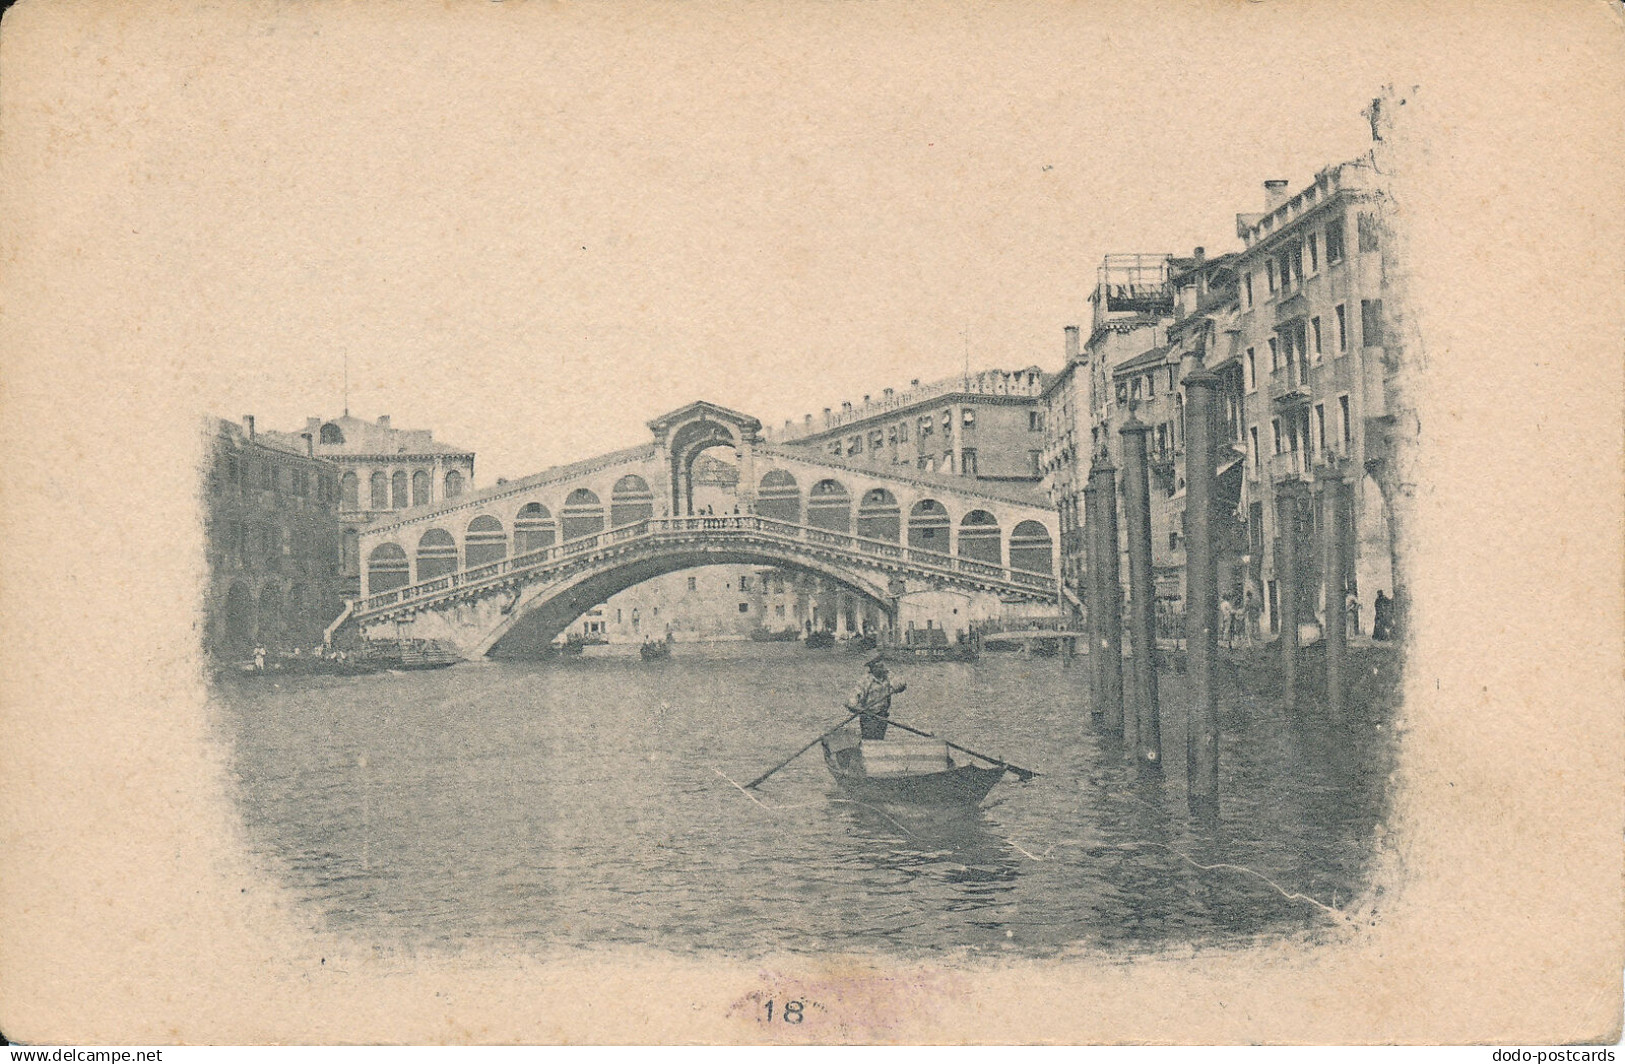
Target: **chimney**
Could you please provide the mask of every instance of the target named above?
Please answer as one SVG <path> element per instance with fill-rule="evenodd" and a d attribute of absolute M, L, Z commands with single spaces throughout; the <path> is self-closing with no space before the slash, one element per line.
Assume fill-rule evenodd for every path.
<path fill-rule="evenodd" d="M 870 398 L 871 398 L 869 394 L 865 394 L 863 397 L 863 404 L 867 406 L 870 402 Z"/>
<path fill-rule="evenodd" d="M 910 380 L 910 389 L 917 389 L 920 384 L 920 380 L 918 378 Z"/>
<path fill-rule="evenodd" d="M 380 415 L 377 420 L 377 427 L 388 430 L 391 426 L 391 419 L 389 415 Z"/>
<path fill-rule="evenodd" d="M 808 413 L 804 415 L 804 425 L 810 429 L 813 421 L 813 415 Z M 827 407 L 825 411 L 826 417 L 828 414 Z"/>
<path fill-rule="evenodd" d="M 822 408 L 823 421 L 826 426 L 830 423 L 832 412 L 831 408 Z"/>
<path fill-rule="evenodd" d="M 842 401 L 842 414 L 849 414 L 852 410 L 852 404 L 848 401 Z"/>
<path fill-rule="evenodd" d="M 244 432 L 249 440 L 253 440 L 256 438 L 255 423 L 255 417 L 252 415 L 244 415 L 242 419 L 242 424 Z"/>
<path fill-rule="evenodd" d="M 1281 179 L 1273 179 L 1264 181 L 1266 213 L 1271 213 L 1281 206 L 1286 202 L 1288 181 Z"/>
<path fill-rule="evenodd" d="M 306 446 L 307 456 L 314 457 L 314 437 L 312 433 L 308 432 L 301 433 L 301 437 L 304 441 Z"/>
<path fill-rule="evenodd" d="M 1067 325 L 1065 329 L 1065 342 L 1066 364 L 1069 365 L 1078 360 L 1080 352 L 1080 334 L 1078 325 Z"/>
<path fill-rule="evenodd" d="M 894 394 L 894 388 L 888 387 L 883 390 L 883 398 L 886 400 L 891 400 Z"/>
<path fill-rule="evenodd" d="M 1205 261 L 1205 248 L 1200 246 L 1194 247 L 1194 259 L 1199 265 Z"/>

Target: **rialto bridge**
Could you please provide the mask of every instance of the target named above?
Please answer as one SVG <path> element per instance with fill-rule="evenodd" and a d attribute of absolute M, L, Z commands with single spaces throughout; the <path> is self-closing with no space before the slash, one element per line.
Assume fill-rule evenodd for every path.
<path fill-rule="evenodd" d="M 362 592 L 333 627 L 355 625 L 367 636 L 435 638 L 454 642 L 469 658 L 482 656 L 523 625 L 528 640 L 550 640 L 588 610 L 628 587 L 673 570 L 716 564 L 760 565 L 813 573 L 870 602 L 894 623 L 900 596 L 922 590 L 953 590 L 972 596 L 980 615 L 1055 606 L 1057 515 L 1035 489 L 886 467 L 866 468 L 802 450 L 766 446 L 756 419 L 710 403 L 696 402 L 650 422 L 652 442 L 392 515 L 361 531 Z M 737 514 L 695 513 L 693 479 L 694 459 L 711 448 L 731 449 L 738 465 Z"/>

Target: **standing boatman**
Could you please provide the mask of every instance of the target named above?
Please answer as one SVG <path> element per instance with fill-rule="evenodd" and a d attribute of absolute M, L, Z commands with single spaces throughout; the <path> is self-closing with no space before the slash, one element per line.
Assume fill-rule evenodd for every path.
<path fill-rule="evenodd" d="M 884 738 L 888 726 L 887 721 L 892 696 L 906 690 L 907 684 L 891 684 L 882 656 L 878 654 L 866 661 L 868 673 L 853 692 L 846 705 L 847 710 L 867 714 L 860 718 L 861 738 L 865 740 L 880 740 Z"/>

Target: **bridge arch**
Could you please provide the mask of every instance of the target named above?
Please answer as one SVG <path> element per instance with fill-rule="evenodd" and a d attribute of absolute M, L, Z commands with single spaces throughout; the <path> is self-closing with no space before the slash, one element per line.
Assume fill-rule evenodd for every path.
<path fill-rule="evenodd" d="M 591 489 L 579 488 L 569 493 L 561 512 L 561 537 L 566 541 L 601 532 L 605 526 L 605 516 L 600 497 Z"/>
<path fill-rule="evenodd" d="M 701 454 L 713 448 L 726 447 L 739 454 L 745 442 L 732 424 L 700 414 L 696 419 L 678 425 L 671 433 L 668 445 L 671 465 L 672 513 L 690 515 L 694 512 L 693 493 L 693 464 Z"/>
<path fill-rule="evenodd" d="M 886 488 L 876 487 L 865 492 L 858 507 L 856 534 L 866 538 L 899 542 L 901 537 L 901 510 L 896 496 Z"/>
<path fill-rule="evenodd" d="M 763 476 L 758 489 L 757 513 L 764 517 L 796 524 L 801 523 L 801 499 L 799 486 L 793 474 L 781 469 L 772 469 Z"/>
<path fill-rule="evenodd" d="M 809 526 L 844 533 L 851 533 L 851 498 L 845 484 L 832 478 L 825 478 L 812 485 L 808 496 L 806 521 Z"/>
<path fill-rule="evenodd" d="M 951 523 L 946 507 L 936 499 L 926 498 L 914 504 L 910 511 L 908 525 L 908 547 L 944 554 L 950 553 L 949 535 Z"/>
<path fill-rule="evenodd" d="M 501 560 L 507 556 L 507 541 L 504 526 L 500 520 L 488 514 L 483 514 L 473 518 L 469 523 L 465 536 L 465 548 L 466 566 L 470 568 Z"/>
<path fill-rule="evenodd" d="M 1002 564 L 1002 534 L 997 518 L 986 509 L 974 509 L 965 514 L 960 523 L 958 532 L 957 553 L 959 557 L 994 564 Z"/>
<path fill-rule="evenodd" d="M 735 549 L 721 552 L 688 543 L 669 550 L 574 573 L 559 581 L 531 586 L 520 593 L 509 612 L 472 648 L 472 657 L 484 656 L 505 639 L 520 632 L 542 643 L 549 642 L 587 612 L 620 592 L 652 578 L 680 570 L 721 564 L 762 566 L 809 573 L 821 577 L 891 617 L 895 608 L 887 589 L 869 577 L 835 564 L 766 548 Z"/>
<path fill-rule="evenodd" d="M 366 585 L 369 594 L 386 591 L 405 586 L 410 583 L 410 566 L 405 551 L 399 544 L 387 542 L 379 545 L 370 552 L 367 562 Z"/>
<path fill-rule="evenodd" d="M 615 482 L 611 492 L 610 527 L 615 528 L 652 518 L 654 497 L 646 480 L 635 474 L 627 474 Z"/>
<path fill-rule="evenodd" d="M 417 549 L 417 581 L 423 581 L 454 572 L 458 569 L 458 553 L 455 540 L 450 533 L 440 528 L 431 528 L 422 534 Z"/>
<path fill-rule="evenodd" d="M 1053 540 L 1047 528 L 1035 520 L 1025 520 L 1016 525 L 1010 536 L 1010 564 L 1012 568 L 1030 572 L 1053 573 Z"/>
<path fill-rule="evenodd" d="M 521 555 L 550 546 L 557 540 L 557 523 L 546 506 L 538 502 L 530 502 L 520 508 L 515 518 L 514 529 L 515 540 L 514 549 L 515 555 Z"/>

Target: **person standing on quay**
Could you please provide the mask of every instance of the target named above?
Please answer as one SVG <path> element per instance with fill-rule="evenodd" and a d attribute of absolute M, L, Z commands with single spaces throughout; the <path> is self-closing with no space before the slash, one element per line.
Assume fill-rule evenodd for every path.
<path fill-rule="evenodd" d="M 845 705 L 850 712 L 866 714 L 860 719 L 861 738 L 865 740 L 882 740 L 885 736 L 892 695 L 906 691 L 907 684 L 892 684 L 882 657 L 877 654 L 867 661 L 868 673 L 853 692 Z"/>

